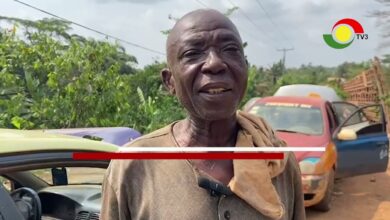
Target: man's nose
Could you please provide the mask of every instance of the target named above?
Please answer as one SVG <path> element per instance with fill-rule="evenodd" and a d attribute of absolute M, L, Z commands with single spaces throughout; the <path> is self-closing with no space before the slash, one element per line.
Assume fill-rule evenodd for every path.
<path fill-rule="evenodd" d="M 215 74 L 221 73 L 225 71 L 227 68 L 227 66 L 225 62 L 221 58 L 219 53 L 214 50 L 210 50 L 207 55 L 206 61 L 205 62 L 202 67 L 202 73 Z"/>

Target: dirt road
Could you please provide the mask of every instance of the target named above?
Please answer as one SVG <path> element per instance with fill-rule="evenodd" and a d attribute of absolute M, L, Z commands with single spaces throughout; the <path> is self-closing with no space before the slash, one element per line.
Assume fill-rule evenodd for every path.
<path fill-rule="evenodd" d="M 375 174 L 349 178 L 336 182 L 336 186 L 332 204 L 332 209 L 326 213 L 317 212 L 309 209 L 306 209 L 308 220 L 381 220 L 390 220 L 390 165 L 386 173 Z"/>

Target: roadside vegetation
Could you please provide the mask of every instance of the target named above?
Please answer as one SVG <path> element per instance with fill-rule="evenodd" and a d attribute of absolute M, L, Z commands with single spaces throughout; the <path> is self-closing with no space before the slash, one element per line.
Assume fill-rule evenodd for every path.
<path fill-rule="evenodd" d="M 175 98 L 167 94 L 161 83 L 159 72 L 166 64 L 156 62 L 141 68 L 136 68 L 137 58 L 128 54 L 121 45 L 70 34 L 71 30 L 69 23 L 53 19 L 48 19 L 33 21 L 4 17 L 0 17 L 1 24 L 7 24 L 0 26 L 0 127 L 23 129 L 56 128 L 111 126 L 123 126 L 135 128 L 144 134 L 184 117 L 184 110 L 180 106 Z M 248 89 L 242 105 L 252 97 L 272 95 L 275 90 L 283 85 L 303 83 L 327 85 L 334 87 L 341 97 L 346 97 L 340 86 L 340 79 L 349 79 L 370 67 L 370 61 L 359 63 L 344 63 L 335 67 L 316 66 L 311 64 L 303 65 L 297 68 L 289 68 L 285 69 L 282 62 L 277 62 L 271 66 L 265 67 L 250 65 Z M 390 81 L 390 55 L 383 56 L 383 70 Z M 385 96 L 389 104 L 390 98 Z"/>

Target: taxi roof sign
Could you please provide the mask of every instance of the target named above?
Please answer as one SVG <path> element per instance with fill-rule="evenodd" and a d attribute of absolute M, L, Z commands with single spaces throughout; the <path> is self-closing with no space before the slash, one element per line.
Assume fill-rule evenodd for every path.
<path fill-rule="evenodd" d="M 310 92 L 308 95 L 308 97 L 317 98 L 321 98 L 321 97 L 318 93 Z"/>

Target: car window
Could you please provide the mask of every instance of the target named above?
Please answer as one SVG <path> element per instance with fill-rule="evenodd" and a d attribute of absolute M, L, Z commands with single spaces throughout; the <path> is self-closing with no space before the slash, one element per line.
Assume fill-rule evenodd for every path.
<path fill-rule="evenodd" d="M 332 103 L 333 106 L 339 122 L 339 124 L 343 123 L 352 113 L 356 111 L 359 107 L 353 104 L 345 102 L 335 102 L 337 103 Z M 365 121 L 365 118 L 360 114 L 354 114 L 348 121 L 346 125 L 351 125 L 361 123 Z"/>
<path fill-rule="evenodd" d="M 322 114 L 320 108 L 309 105 L 298 104 L 290 103 L 259 103 L 252 107 L 249 111 L 251 113 L 263 117 L 271 126 L 275 130 L 282 130 L 301 133 L 312 135 L 322 135 L 324 126 Z"/>
<path fill-rule="evenodd" d="M 330 129 L 331 132 L 335 131 L 333 130 L 336 129 L 337 125 L 336 126 L 336 121 L 334 115 L 334 114 L 331 107 L 330 107 L 328 103 L 326 106 L 327 115 Z"/>
<path fill-rule="evenodd" d="M 376 105 L 374 106 L 367 106 L 363 108 L 362 108 L 358 111 L 347 121 L 345 125 L 343 125 L 344 128 L 348 128 L 354 130 L 357 134 L 358 136 L 361 135 L 371 134 L 378 133 L 386 132 L 386 126 L 384 126 L 381 109 L 380 105 Z M 360 123 L 350 123 L 349 120 L 354 120 L 355 116 L 356 114 L 361 119 Z"/>
<path fill-rule="evenodd" d="M 73 184 L 101 184 L 103 181 L 104 176 L 106 169 L 102 168 L 79 167 L 68 167 L 64 169 L 66 169 L 68 181 L 68 184 L 72 185 Z M 54 185 L 53 182 L 52 174 L 51 169 L 37 169 L 39 170 L 35 170 L 31 171 L 33 174 L 43 180 L 50 185 Z"/>
<path fill-rule="evenodd" d="M 7 191 L 11 191 L 12 189 L 12 184 L 10 180 L 2 176 L 0 176 L 0 185 L 3 185 L 4 187 Z"/>

